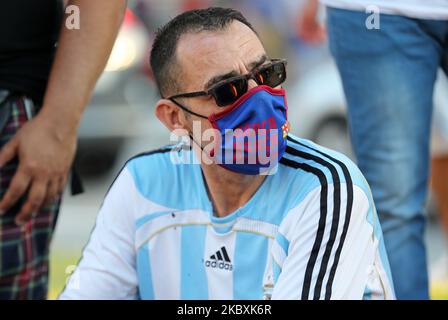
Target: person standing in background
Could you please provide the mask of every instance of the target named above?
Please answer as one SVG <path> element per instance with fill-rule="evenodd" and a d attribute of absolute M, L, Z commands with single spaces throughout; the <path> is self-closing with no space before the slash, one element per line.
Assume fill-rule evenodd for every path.
<path fill-rule="evenodd" d="M 448 244 L 448 137 L 442 133 L 441 127 L 434 126 L 433 131 L 433 138 L 431 141 L 431 167 L 430 184 L 441 225 L 444 236 L 445 244 Z M 438 260 L 434 263 L 434 267 L 431 268 L 432 274 L 432 278 L 436 279 L 436 283 L 433 290 L 437 292 L 437 286 L 439 282 L 443 283 L 448 280 L 448 252 L 445 250 L 441 250 Z M 444 129 L 448 126 L 448 122 L 445 122 Z"/>
<path fill-rule="evenodd" d="M 63 2 L 59 0 L 16 0 L 0 2 L 0 214 L 0 299 L 45 299 L 47 294 L 49 245 L 57 217 L 61 197 L 76 150 L 77 132 L 83 110 L 88 102 L 94 86 L 106 63 L 125 12 L 126 0 L 101 1 L 75 0 L 68 1 L 68 5 L 78 9 L 79 26 L 70 29 L 66 23 L 71 16 L 63 16 Z"/>
<path fill-rule="evenodd" d="M 320 0 L 327 8 L 327 30 L 330 49 L 340 73 L 347 102 L 351 139 L 358 164 L 371 186 L 384 234 L 386 247 L 388 251 L 397 298 L 402 299 L 429 299 L 426 251 L 423 238 L 426 219 L 424 207 L 428 191 L 429 151 L 433 90 L 438 68 L 448 51 L 448 0 L 397 0 L 393 1 L 375 0 Z M 315 17 L 317 10 L 304 10 L 302 27 L 308 35 L 319 31 Z M 316 7 L 317 0 L 308 0 L 307 8 Z"/>
<path fill-rule="evenodd" d="M 431 170 L 430 185 L 434 195 L 443 229 L 448 241 L 448 107 L 448 99 L 441 108 L 436 108 L 434 111 L 434 123 L 431 142 Z M 442 85 L 447 85 L 448 81 L 444 81 Z M 443 98 L 448 98 L 448 94 L 444 94 Z"/>

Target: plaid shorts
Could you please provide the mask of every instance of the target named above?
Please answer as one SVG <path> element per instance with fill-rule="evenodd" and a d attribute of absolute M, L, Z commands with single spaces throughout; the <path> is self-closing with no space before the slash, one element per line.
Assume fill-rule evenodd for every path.
<path fill-rule="evenodd" d="M 0 218 L 0 299 L 46 299 L 48 286 L 49 254 L 50 241 L 55 225 L 60 204 L 60 199 L 40 209 L 36 216 L 21 227 L 16 225 L 14 221 L 15 216 L 19 211 L 27 196 L 21 199 Z M 23 96 L 11 99 L 1 107 L 0 113 L 6 114 L 4 108 L 9 108 L 5 119 L 0 124 L 0 148 L 28 121 L 36 114 L 36 107 L 30 99 Z M 17 168 L 19 162 L 16 158 L 0 169 L 0 198 L 4 195 Z"/>

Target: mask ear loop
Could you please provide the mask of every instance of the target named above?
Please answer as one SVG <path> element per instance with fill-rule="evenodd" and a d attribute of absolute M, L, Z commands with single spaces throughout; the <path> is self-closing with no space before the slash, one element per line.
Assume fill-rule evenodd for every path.
<path fill-rule="evenodd" d="M 195 143 L 203 152 L 203 147 L 198 143 L 196 141 L 190 133 L 189 132 L 189 136 L 191 140 L 191 142 L 192 140 L 194 144 Z"/>
<path fill-rule="evenodd" d="M 197 142 L 196 141 L 190 133 L 189 132 L 189 136 L 191 140 L 195 144 L 200 148 L 202 152 L 205 152 L 203 147 Z M 211 157 L 214 157 L 215 151 L 216 150 L 212 149 L 210 154 L 207 156 Z"/>
<path fill-rule="evenodd" d="M 207 119 L 208 119 L 208 117 L 201 115 L 190 110 L 184 106 L 182 105 L 172 98 L 170 98 L 170 102 L 171 101 L 183 110 L 189 113 L 202 118 Z"/>
<path fill-rule="evenodd" d="M 209 119 L 209 118 L 202 115 L 196 113 L 190 110 L 179 103 L 172 98 L 170 98 L 170 100 L 183 110 L 186 111 L 186 112 L 194 115 L 205 119 Z M 192 141 L 203 151 L 204 151 L 204 148 L 198 143 L 196 141 L 190 133 L 189 132 L 189 136 Z"/>

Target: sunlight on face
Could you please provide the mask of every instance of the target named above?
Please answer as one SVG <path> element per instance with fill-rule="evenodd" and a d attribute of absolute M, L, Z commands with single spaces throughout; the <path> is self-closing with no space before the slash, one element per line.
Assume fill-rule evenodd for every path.
<path fill-rule="evenodd" d="M 258 37 L 249 27 L 238 21 L 234 21 L 225 30 L 211 31 L 205 31 L 197 33 L 190 33 L 181 37 L 178 44 L 176 55 L 181 75 L 179 78 L 182 92 L 188 92 L 205 90 L 209 80 L 217 76 L 224 75 L 232 72 L 236 75 L 246 74 L 250 71 L 249 65 L 259 60 L 262 56 L 266 54 L 262 44 Z M 183 100 L 192 111 L 205 115 L 209 115 L 212 113 L 221 111 L 224 109 L 217 106 L 214 99 L 210 96 L 187 99 Z M 204 125 L 210 127 L 210 124 L 204 123 Z"/>

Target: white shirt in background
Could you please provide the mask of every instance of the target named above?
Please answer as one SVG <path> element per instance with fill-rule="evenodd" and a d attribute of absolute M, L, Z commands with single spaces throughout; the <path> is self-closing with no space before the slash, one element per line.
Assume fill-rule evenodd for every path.
<path fill-rule="evenodd" d="M 367 7 L 372 5 L 378 7 L 381 13 L 388 14 L 392 14 L 405 16 L 413 18 L 437 20 L 448 20 L 448 0 L 320 0 L 324 5 L 337 8 L 361 11 L 365 11 Z"/>

